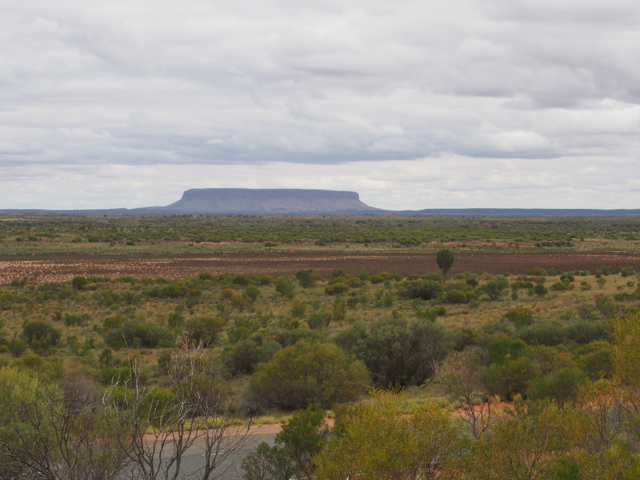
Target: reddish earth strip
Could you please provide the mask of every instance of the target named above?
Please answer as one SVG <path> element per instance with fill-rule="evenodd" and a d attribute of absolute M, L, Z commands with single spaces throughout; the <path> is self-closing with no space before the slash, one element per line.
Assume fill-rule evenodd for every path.
<path fill-rule="evenodd" d="M 218 253 L 182 254 L 138 254 L 96 255 L 78 254 L 56 255 L 0 255 L 0 284 L 7 284 L 13 279 L 39 274 L 38 283 L 67 281 L 76 276 L 100 275 L 114 278 L 124 276 L 178 279 L 195 276 L 199 272 L 248 274 L 263 273 L 273 275 L 291 274 L 300 269 L 309 268 L 326 277 L 336 268 L 341 268 L 353 275 L 365 271 L 371 274 L 384 271 L 394 273 L 411 274 L 437 270 L 435 253 L 401 252 L 339 252 L 222 252 Z M 456 253 L 455 262 L 452 273 L 467 271 L 497 274 L 510 273 L 525 273 L 536 267 L 563 271 L 576 270 L 592 270 L 603 265 L 614 267 L 631 266 L 640 260 L 640 254 L 627 252 L 563 253 L 474 252 L 470 253 Z"/>

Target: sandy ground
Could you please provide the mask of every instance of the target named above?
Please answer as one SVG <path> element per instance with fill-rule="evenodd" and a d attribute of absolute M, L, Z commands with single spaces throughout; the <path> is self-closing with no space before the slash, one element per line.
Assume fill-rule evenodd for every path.
<path fill-rule="evenodd" d="M 276 275 L 290 274 L 304 268 L 312 268 L 324 277 L 329 276 L 334 268 L 341 268 L 352 275 L 364 271 L 372 274 L 383 271 L 402 274 L 421 273 L 437 270 L 435 253 L 403 252 L 394 253 L 380 252 L 223 252 L 202 254 L 128 254 L 102 255 L 80 254 L 52 255 L 0 255 L 0 284 L 6 284 L 17 278 L 39 274 L 38 283 L 70 281 L 74 276 L 100 275 L 115 278 L 125 276 L 177 279 L 195 276 L 200 272 L 219 274 L 227 272 L 251 275 L 257 273 Z M 452 273 L 467 271 L 497 274 L 510 273 L 514 274 L 525 273 L 536 267 L 563 271 L 576 270 L 592 270 L 603 265 L 617 267 L 630 266 L 640 261 L 640 254 L 636 252 L 606 252 L 588 253 L 474 252 L 470 253 L 456 253 L 455 262 Z"/>

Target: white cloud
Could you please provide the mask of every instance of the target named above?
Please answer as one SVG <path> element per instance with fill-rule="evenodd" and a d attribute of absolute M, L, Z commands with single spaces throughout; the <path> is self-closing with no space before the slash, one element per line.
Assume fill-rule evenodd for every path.
<path fill-rule="evenodd" d="M 596 206 L 623 207 L 636 200 L 635 174 L 640 141 L 640 32 L 637 28 L 640 6 L 632 0 L 595 1 L 455 0 L 403 0 L 392 3 L 276 0 L 223 2 L 206 0 L 86 3 L 78 0 L 8 2 L 0 8 L 0 172 L 0 208 L 43 205 L 62 206 L 142 205 L 168 203 L 203 179 L 189 174 L 200 164 L 222 186 L 361 188 L 372 204 L 394 208 L 418 208 L 431 206 Z M 125 177 L 146 174 L 143 180 Z M 438 194 L 424 193 L 425 185 Z"/>

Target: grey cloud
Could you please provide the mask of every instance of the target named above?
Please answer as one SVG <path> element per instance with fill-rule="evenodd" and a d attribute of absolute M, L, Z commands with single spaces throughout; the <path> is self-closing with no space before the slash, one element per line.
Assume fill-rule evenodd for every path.
<path fill-rule="evenodd" d="M 479 176 L 476 181 L 495 187 L 531 177 L 541 179 L 536 188 L 558 188 L 571 183 L 574 193 L 581 191 L 573 176 L 571 158 L 589 159 L 594 165 L 618 158 L 628 162 L 614 170 L 622 177 L 607 176 L 611 185 L 624 184 L 635 164 L 640 132 L 640 38 L 637 2 L 624 0 L 600 1 L 453 0 L 449 2 L 405 0 L 392 3 L 282 0 L 111 2 L 93 5 L 77 0 L 31 1 L 0 6 L 0 166 L 8 177 L 17 179 L 28 165 L 48 167 L 53 175 L 67 165 L 73 170 L 90 166 L 96 176 L 107 165 L 166 166 L 221 165 L 229 173 L 244 165 L 299 164 L 328 166 L 323 178 L 328 188 L 343 181 L 333 173 L 341 166 L 363 161 L 363 171 L 395 167 L 456 160 L 455 167 L 474 172 L 478 162 L 510 161 L 505 175 Z M 380 183 L 350 165 L 349 169 L 367 189 L 382 188 Z M 464 199 L 479 188 L 476 182 L 450 188 Z M 544 176 L 532 167 L 535 158 L 548 169 Z M 579 177 L 590 186 L 590 175 Z"/>

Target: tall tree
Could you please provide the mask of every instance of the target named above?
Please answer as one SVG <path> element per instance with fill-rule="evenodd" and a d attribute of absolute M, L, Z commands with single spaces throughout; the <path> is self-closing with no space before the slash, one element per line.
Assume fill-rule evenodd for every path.
<path fill-rule="evenodd" d="M 454 256 L 452 252 L 448 249 L 441 249 L 437 254 L 436 260 L 439 268 L 441 269 L 443 276 L 443 282 L 446 282 L 446 276 L 448 272 L 452 267 L 454 263 Z"/>

